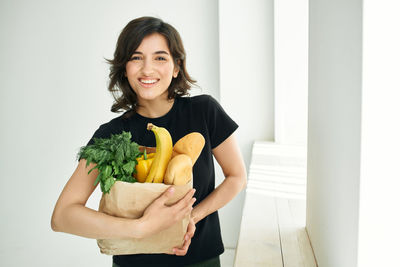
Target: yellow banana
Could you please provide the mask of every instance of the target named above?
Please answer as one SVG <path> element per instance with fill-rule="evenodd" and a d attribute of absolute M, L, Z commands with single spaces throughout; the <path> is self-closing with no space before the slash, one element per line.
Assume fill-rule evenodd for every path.
<path fill-rule="evenodd" d="M 151 130 L 154 134 L 156 139 L 156 150 L 152 164 L 148 175 L 145 182 L 150 183 L 162 183 L 167 166 L 171 158 L 173 148 L 172 143 L 172 139 L 170 134 L 167 129 L 153 125 L 150 122 L 147 126 L 147 130 Z"/>

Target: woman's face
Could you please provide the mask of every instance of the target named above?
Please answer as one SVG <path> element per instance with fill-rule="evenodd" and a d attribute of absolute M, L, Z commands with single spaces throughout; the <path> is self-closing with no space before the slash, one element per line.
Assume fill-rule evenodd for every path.
<path fill-rule="evenodd" d="M 158 33 L 154 33 L 145 37 L 142 41 L 140 45 L 132 55 L 130 60 L 126 65 L 126 76 L 130 84 L 137 96 L 139 103 L 143 103 L 145 101 L 155 100 L 160 98 L 167 99 L 168 92 L 167 90 L 171 82 L 172 78 L 177 76 L 178 72 L 178 68 L 175 68 L 173 58 L 169 50 L 166 38 L 162 35 Z"/>

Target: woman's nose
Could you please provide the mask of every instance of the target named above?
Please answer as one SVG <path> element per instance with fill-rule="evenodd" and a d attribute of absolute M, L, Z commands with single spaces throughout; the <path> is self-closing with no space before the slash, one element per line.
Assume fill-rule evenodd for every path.
<path fill-rule="evenodd" d="M 151 60 L 145 59 L 143 62 L 142 70 L 143 74 L 148 75 L 152 74 L 154 70 L 152 61 Z"/>

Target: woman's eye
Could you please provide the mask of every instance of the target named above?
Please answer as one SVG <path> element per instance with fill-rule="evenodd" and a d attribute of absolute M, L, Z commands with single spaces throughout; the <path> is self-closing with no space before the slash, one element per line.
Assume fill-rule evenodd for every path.
<path fill-rule="evenodd" d="M 132 56 L 130 60 L 138 60 L 142 59 L 138 56 L 133 56 L 133 58 Z"/>
<path fill-rule="evenodd" d="M 168 60 L 164 57 L 160 56 L 155 59 L 159 61 L 163 61 Z"/>

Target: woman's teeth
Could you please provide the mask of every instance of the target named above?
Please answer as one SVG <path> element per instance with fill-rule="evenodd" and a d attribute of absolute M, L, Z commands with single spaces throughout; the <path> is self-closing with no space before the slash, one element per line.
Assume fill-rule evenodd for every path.
<path fill-rule="evenodd" d="M 147 84 L 151 84 L 157 82 L 157 80 L 140 80 L 140 82 Z"/>

